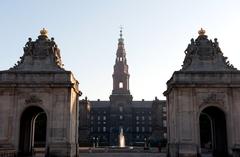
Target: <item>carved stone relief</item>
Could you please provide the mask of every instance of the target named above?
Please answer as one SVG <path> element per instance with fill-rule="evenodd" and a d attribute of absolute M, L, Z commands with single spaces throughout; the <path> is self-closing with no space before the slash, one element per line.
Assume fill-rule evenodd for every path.
<path fill-rule="evenodd" d="M 205 106 L 212 105 L 217 106 L 226 110 L 227 110 L 226 99 L 226 94 L 222 92 L 221 93 L 215 92 L 209 92 L 205 93 L 202 93 L 197 95 L 201 95 L 199 101 L 198 99 L 199 103 L 199 109 L 201 109 L 205 107 Z"/>
<path fill-rule="evenodd" d="M 28 99 L 25 100 L 25 103 L 28 104 L 35 104 L 40 103 L 41 105 L 42 101 L 42 100 L 35 95 L 31 95 Z"/>

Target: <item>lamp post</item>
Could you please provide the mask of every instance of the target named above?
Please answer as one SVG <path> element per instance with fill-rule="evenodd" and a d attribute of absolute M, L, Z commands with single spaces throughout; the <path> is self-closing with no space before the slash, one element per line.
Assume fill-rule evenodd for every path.
<path fill-rule="evenodd" d="M 99 139 L 100 138 L 96 137 L 96 147 L 100 146 L 99 145 Z"/>
<path fill-rule="evenodd" d="M 147 148 L 147 139 L 148 138 L 144 137 L 144 150 L 148 149 Z"/>
<path fill-rule="evenodd" d="M 95 137 L 91 138 L 94 140 L 92 140 L 93 146 L 94 149 L 95 147 Z"/>

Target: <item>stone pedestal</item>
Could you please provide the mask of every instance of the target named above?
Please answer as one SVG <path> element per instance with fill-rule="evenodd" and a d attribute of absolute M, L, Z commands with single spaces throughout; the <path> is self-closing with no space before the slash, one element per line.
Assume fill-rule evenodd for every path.
<path fill-rule="evenodd" d="M 199 157 L 199 153 L 198 148 L 196 144 L 192 144 L 180 143 L 176 144 L 172 143 L 173 144 L 168 144 L 168 153 L 167 151 L 168 156 L 173 157 Z"/>
<path fill-rule="evenodd" d="M 198 146 L 196 144 L 192 143 L 193 144 L 187 143 L 180 143 L 179 146 L 179 157 L 198 157 Z"/>
<path fill-rule="evenodd" d="M 79 153 L 78 150 L 79 152 L 78 148 L 78 144 L 61 143 L 56 143 L 58 144 L 49 144 L 48 153 L 49 157 L 78 157 Z"/>
<path fill-rule="evenodd" d="M 239 146 L 235 146 L 232 150 L 233 154 L 233 157 L 240 157 L 240 144 Z"/>

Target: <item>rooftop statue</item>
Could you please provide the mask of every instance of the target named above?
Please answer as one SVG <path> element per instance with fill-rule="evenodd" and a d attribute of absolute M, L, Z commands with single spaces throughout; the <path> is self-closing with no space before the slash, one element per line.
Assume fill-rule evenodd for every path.
<path fill-rule="evenodd" d="M 42 71 L 47 71 L 64 70 L 63 67 L 62 60 L 61 62 L 60 50 L 54 40 L 54 38 L 49 39 L 48 36 L 48 31 L 44 28 L 40 31 L 40 35 L 39 35 L 37 40 L 33 42 L 31 38 L 28 39 L 28 41 L 23 49 L 24 50 L 24 54 L 23 55 L 14 67 L 10 68 L 10 70 L 37 71 L 39 70 Z"/>
<path fill-rule="evenodd" d="M 238 70 L 232 66 L 227 60 L 227 57 L 224 57 L 222 52 L 219 46 L 219 44 L 216 38 L 214 39 L 214 43 L 213 41 L 208 39 L 208 36 L 204 34 L 206 31 L 201 28 L 202 29 L 198 31 L 199 36 L 195 40 L 191 38 L 191 43 L 190 43 L 185 51 L 186 56 L 185 57 L 182 67 L 181 71 L 227 71 Z"/>

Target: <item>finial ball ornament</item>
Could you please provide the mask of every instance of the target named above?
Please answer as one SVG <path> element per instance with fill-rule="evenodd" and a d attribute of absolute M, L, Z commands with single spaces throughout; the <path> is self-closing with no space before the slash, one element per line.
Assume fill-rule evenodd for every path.
<path fill-rule="evenodd" d="M 201 36 L 205 35 L 205 31 L 206 32 L 202 27 L 198 32 L 199 36 Z"/>
<path fill-rule="evenodd" d="M 41 30 L 40 29 L 40 34 L 46 36 L 48 35 L 48 30 L 44 28 Z"/>

